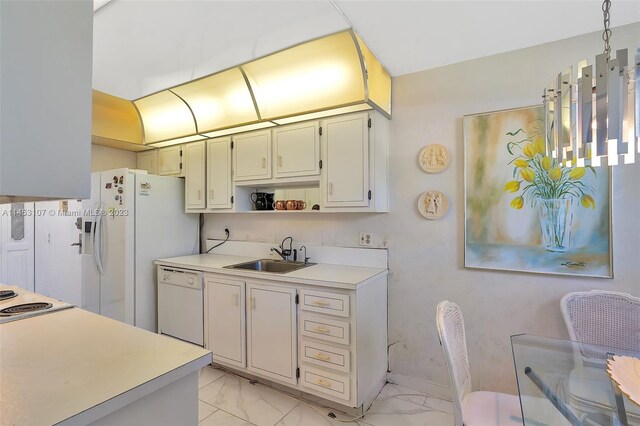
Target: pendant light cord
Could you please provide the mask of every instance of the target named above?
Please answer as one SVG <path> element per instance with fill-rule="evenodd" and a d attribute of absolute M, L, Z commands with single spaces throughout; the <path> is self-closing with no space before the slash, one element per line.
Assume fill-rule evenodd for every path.
<path fill-rule="evenodd" d="M 609 43 L 611 38 L 612 32 L 610 28 L 610 16 L 611 0 L 604 0 L 602 6 L 603 15 L 604 21 L 604 30 L 602 36 L 605 46 L 604 52 L 606 55 L 607 63 L 610 59 L 611 48 Z"/>

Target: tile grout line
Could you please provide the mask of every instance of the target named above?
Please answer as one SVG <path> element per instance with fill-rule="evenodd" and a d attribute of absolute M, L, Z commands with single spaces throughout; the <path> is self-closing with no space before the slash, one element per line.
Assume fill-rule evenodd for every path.
<path fill-rule="evenodd" d="M 216 410 L 221 411 L 231 416 L 249 424 L 255 426 L 257 425 L 253 423 L 248 420 L 242 418 L 227 411 L 220 408 L 219 408 Z"/>
<path fill-rule="evenodd" d="M 203 386 L 198 388 L 198 393 L 204 388 L 219 380 L 225 376 L 227 375 L 226 371 L 223 375 L 215 379 Z M 211 405 L 210 403 L 209 405 Z"/>
<path fill-rule="evenodd" d="M 199 399 L 199 402 L 201 402 L 210 407 L 214 409 L 214 410 L 202 419 L 198 421 L 198 425 L 199 424 L 212 415 L 219 410 L 217 407 L 215 407 L 210 404 L 206 403 L 206 402 Z"/>
<path fill-rule="evenodd" d="M 273 424 L 273 426 L 277 425 L 280 422 L 298 407 L 301 403 L 299 400 L 295 399 L 294 400 L 298 401 L 296 405 Z"/>

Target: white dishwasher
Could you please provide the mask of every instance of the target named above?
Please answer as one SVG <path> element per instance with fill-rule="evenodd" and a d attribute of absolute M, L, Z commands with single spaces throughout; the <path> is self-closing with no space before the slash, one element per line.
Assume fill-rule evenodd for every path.
<path fill-rule="evenodd" d="M 158 266 L 158 333 L 166 335 L 202 346 L 204 334 L 203 329 L 203 280 L 201 272 L 162 266 Z"/>

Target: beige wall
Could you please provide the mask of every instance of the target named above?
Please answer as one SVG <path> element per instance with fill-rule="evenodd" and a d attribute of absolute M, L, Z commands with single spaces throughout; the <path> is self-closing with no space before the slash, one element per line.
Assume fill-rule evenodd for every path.
<path fill-rule="evenodd" d="M 136 153 L 134 152 L 123 150 L 97 145 L 92 145 L 92 172 L 120 168 L 136 168 Z"/>
<path fill-rule="evenodd" d="M 405 374 L 448 386 L 449 381 L 435 326 L 435 307 L 440 300 L 447 299 L 460 303 L 465 315 L 474 389 L 516 392 L 509 335 L 526 333 L 567 338 L 559 307 L 559 299 L 568 292 L 597 288 L 614 290 L 640 295 L 640 266 L 636 248 L 640 246 L 640 221 L 636 218 L 640 207 L 640 164 L 615 169 L 613 190 L 615 279 L 609 280 L 464 269 L 463 264 L 464 229 L 463 222 L 463 149 L 462 116 L 469 114 L 532 105 L 540 102 L 540 92 L 556 73 L 583 58 L 593 59 L 602 49 L 600 33 L 394 78 L 390 149 L 391 214 L 273 215 L 245 214 L 206 215 L 205 236 L 222 238 L 224 227 L 230 227 L 232 239 L 276 242 L 289 234 L 298 242 L 332 245 L 356 246 L 358 231 L 372 231 L 386 240 L 389 250 L 389 342 L 394 344 L 390 351 L 391 372 Z M 417 165 L 417 153 L 427 143 L 440 143 L 450 148 L 453 160 L 449 168 L 441 174 L 427 176 Z M 450 197 L 450 211 L 439 221 L 424 220 L 416 210 L 417 197 L 429 188 L 441 190 Z M 613 49 L 640 46 L 640 23 L 615 29 L 612 41 Z"/>

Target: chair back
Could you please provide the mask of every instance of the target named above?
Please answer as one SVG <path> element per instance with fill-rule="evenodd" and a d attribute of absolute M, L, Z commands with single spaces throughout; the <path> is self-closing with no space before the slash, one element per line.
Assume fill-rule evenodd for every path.
<path fill-rule="evenodd" d="M 640 351 L 640 298 L 623 293 L 598 290 L 583 292 L 575 292 L 565 295 L 561 300 L 561 311 L 571 339 L 581 343 L 607 346 L 634 351 Z M 582 355 L 586 358 L 606 359 L 606 350 L 601 351 L 591 348 L 581 347 Z"/>
<path fill-rule="evenodd" d="M 444 352 L 445 358 L 449 372 L 453 394 L 454 416 L 455 426 L 463 426 L 462 411 L 462 401 L 465 396 L 471 392 L 471 382 L 463 316 L 461 310 L 457 304 L 449 301 L 441 301 L 437 307 L 436 321 L 440 342 Z"/>

